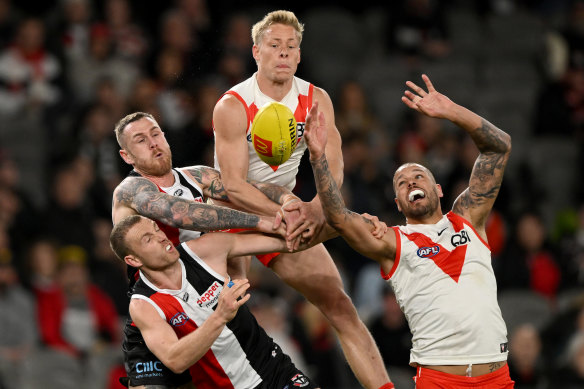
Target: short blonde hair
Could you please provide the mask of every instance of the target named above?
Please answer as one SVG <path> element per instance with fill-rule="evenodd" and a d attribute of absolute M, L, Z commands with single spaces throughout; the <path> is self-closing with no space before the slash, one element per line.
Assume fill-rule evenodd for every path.
<path fill-rule="evenodd" d="M 296 30 L 299 45 L 301 42 L 304 29 L 304 25 L 299 21 L 292 11 L 278 10 L 269 13 L 260 21 L 253 26 L 251 34 L 254 45 L 259 45 L 266 30 L 273 24 L 281 24 L 291 26 Z"/>

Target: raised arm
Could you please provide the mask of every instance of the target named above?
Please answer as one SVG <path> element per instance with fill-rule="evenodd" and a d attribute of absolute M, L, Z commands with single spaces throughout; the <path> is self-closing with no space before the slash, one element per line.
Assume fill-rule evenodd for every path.
<path fill-rule="evenodd" d="M 511 139 L 509 135 L 475 113 L 453 102 L 447 97 L 436 91 L 430 80 L 426 75 L 421 75 L 428 90 L 427 92 L 409 80 L 406 84 L 416 93 L 407 90 L 401 100 L 411 108 L 431 117 L 448 119 L 460 127 L 469 134 L 479 149 L 480 153 L 474 165 L 469 182 L 469 186 L 456 200 L 453 205 L 453 211 L 469 220 L 483 237 L 487 237 L 484 231 L 485 224 L 500 189 L 505 168 L 511 152 Z"/>
<path fill-rule="evenodd" d="M 309 113 L 305 130 L 305 137 L 310 153 L 310 160 L 313 170 L 319 199 L 327 222 L 357 251 L 379 262 L 385 271 L 389 272 L 393 264 L 396 248 L 396 241 L 395 234 L 391 233 L 385 234 L 381 239 L 377 239 L 371 232 L 374 228 L 373 222 L 368 218 L 353 212 L 347 209 L 337 184 L 330 169 L 325 151 L 327 142 L 326 120 L 324 115 L 318 112 L 318 106 L 314 105 Z"/>
<path fill-rule="evenodd" d="M 145 178 L 137 177 L 130 177 L 123 181 L 114 192 L 113 209 L 113 221 L 114 223 L 133 212 L 157 220 L 174 227 L 199 231 L 209 231 L 233 228 L 255 228 L 264 232 L 272 232 L 272 223 L 270 219 L 220 206 L 201 203 L 169 195 L 159 191 L 157 186 Z"/>
<path fill-rule="evenodd" d="M 175 373 L 181 373 L 197 362 L 209 349 L 221 333 L 227 322 L 234 318 L 239 308 L 251 297 L 245 294 L 250 285 L 247 279 L 243 280 L 234 280 L 232 288 L 225 288 L 221 291 L 216 309 L 201 326 L 191 333 L 179 339 L 170 325 L 163 319 L 149 302 L 141 299 L 132 299 L 129 312 L 132 319 L 141 332 L 147 346 L 160 360 L 166 366 Z M 225 278 L 224 285 L 229 281 Z M 244 297 L 238 300 L 240 296 Z"/>
<path fill-rule="evenodd" d="M 272 216 L 276 214 L 279 209 L 279 205 L 269 201 L 267 197 L 247 181 L 247 173 L 249 164 L 246 131 L 248 123 L 247 115 L 241 102 L 231 95 L 226 95 L 216 104 L 213 115 L 213 122 L 215 133 L 215 145 L 217 158 L 221 171 L 222 181 L 230 202 L 237 208 L 261 215 Z"/>

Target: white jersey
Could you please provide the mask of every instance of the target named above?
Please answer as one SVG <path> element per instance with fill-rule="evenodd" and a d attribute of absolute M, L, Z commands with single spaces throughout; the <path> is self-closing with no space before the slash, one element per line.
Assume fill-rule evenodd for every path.
<path fill-rule="evenodd" d="M 246 110 L 247 118 L 246 138 L 248 143 L 249 164 L 247 177 L 261 182 L 268 182 L 286 187 L 291 191 L 294 187 L 301 158 L 307 147 L 303 139 L 304 128 L 306 117 L 312 105 L 314 85 L 295 77 L 293 78 L 292 87 L 288 94 L 279 102 L 285 104 L 294 114 L 297 124 L 298 141 L 296 149 L 288 160 L 279 166 L 271 166 L 262 161 L 256 153 L 251 140 L 251 124 L 258 110 L 264 105 L 275 100 L 262 93 L 259 88 L 255 73 L 250 78 L 235 86 L 226 93 L 234 96 L 240 100 Z M 217 157 L 217 153 L 215 148 L 215 169 L 220 170 Z"/>
<path fill-rule="evenodd" d="M 382 274 L 392 286 L 399 304 L 406 317 L 413 336 L 410 358 L 410 365 L 463 365 L 503 361 L 507 359 L 507 332 L 497 300 L 497 286 L 491 263 L 490 248 L 468 221 L 450 211 L 436 224 L 420 224 L 395 227 L 397 252 L 394 265 L 389 274 Z"/>

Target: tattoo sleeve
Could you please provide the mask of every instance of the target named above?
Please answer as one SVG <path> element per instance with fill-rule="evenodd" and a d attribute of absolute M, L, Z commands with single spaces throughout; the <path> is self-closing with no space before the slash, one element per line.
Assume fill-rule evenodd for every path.
<path fill-rule="evenodd" d="M 269 183 L 248 179 L 247 181 L 263 193 L 267 197 L 274 202 L 278 204 L 283 204 L 283 197 L 287 195 L 295 195 L 291 191 L 284 187 L 277 185 Z"/>
<path fill-rule="evenodd" d="M 481 127 L 469 132 L 480 152 L 479 156 L 475 162 L 471 176 L 468 189 L 462 193 L 455 204 L 454 210 L 462 213 L 465 209 L 476 208 L 487 205 L 489 210 L 497 196 L 502 182 L 504 170 L 506 166 L 511 148 L 511 139 L 509 135 L 496 127 L 486 120 L 482 119 L 482 123 Z"/>
<path fill-rule="evenodd" d="M 328 162 L 325 155 L 317 160 L 311 162 L 318 192 L 320 200 L 327 222 L 336 228 L 342 221 L 359 215 L 351 211 L 346 208 L 340 191 L 333 177 L 328 165 Z"/>
<path fill-rule="evenodd" d="M 232 228 L 256 228 L 260 220 L 259 216 L 250 214 L 224 207 L 196 202 L 169 195 L 158 191 L 156 185 L 144 178 L 135 178 L 124 182 L 115 193 L 116 201 L 133 209 L 142 215 L 162 222 L 170 226 L 199 231 L 209 231 Z"/>
<path fill-rule="evenodd" d="M 228 201 L 228 197 L 223 185 L 220 172 L 215 169 L 204 166 L 194 166 L 186 169 L 200 185 L 203 189 L 205 196 L 217 200 Z"/>

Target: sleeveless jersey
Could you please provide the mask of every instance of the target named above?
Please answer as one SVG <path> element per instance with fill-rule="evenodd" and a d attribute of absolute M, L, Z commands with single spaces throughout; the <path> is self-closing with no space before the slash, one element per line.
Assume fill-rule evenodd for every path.
<path fill-rule="evenodd" d="M 395 227 L 397 252 L 394 265 L 389 274 L 381 274 L 391 284 L 399 304 L 406 317 L 413 336 L 410 358 L 410 365 L 462 365 L 503 361 L 507 359 L 507 332 L 497 300 L 497 286 L 491 263 L 490 248 L 468 221 L 453 212 L 449 212 L 436 224 L 420 224 Z"/>
<path fill-rule="evenodd" d="M 250 389 L 260 386 L 264 380 L 269 382 L 273 373 L 280 362 L 277 357 L 281 356 L 281 350 L 258 324 L 246 305 L 242 305 L 234 319 L 228 323 L 207 353 L 189 369 L 195 386 L 200 389 L 225 389 L 229 388 L 242 389 Z M 178 337 L 181 338 L 196 330 L 211 314 L 217 306 L 219 295 L 223 288 L 223 276 L 217 273 L 195 254 L 185 243 L 178 246 L 182 271 L 182 286 L 180 290 L 162 290 L 157 288 L 141 274 L 134 288 L 132 299 L 142 299 L 150 303 L 157 310 L 161 317 L 171 325 Z"/>
<path fill-rule="evenodd" d="M 199 185 L 183 172 L 184 168 L 173 168 L 172 172 L 174 176 L 174 184 L 170 187 L 161 187 L 157 185 L 159 191 L 176 197 L 180 197 L 202 203 L 204 202 L 204 197 L 203 192 Z M 195 231 L 182 229 L 170 226 L 156 220 L 156 222 L 160 229 L 164 231 L 170 241 L 176 246 L 189 240 L 198 238 L 202 233 Z M 142 176 L 133 169 L 128 175 L 140 177 Z"/>
<path fill-rule="evenodd" d="M 258 110 L 267 103 L 275 100 L 260 92 L 255 73 L 250 78 L 235 86 L 225 93 L 235 96 L 244 106 L 247 117 L 246 137 L 248 144 L 249 167 L 247 177 L 262 182 L 268 182 L 286 187 L 290 190 L 294 188 L 301 158 L 307 147 L 303 139 L 304 127 L 307 115 L 312 105 L 314 85 L 295 77 L 293 78 L 292 87 L 288 94 L 280 102 L 289 107 L 294 114 L 297 124 L 298 141 L 297 147 L 289 159 L 279 166 L 271 166 L 262 161 L 256 153 L 251 140 L 251 124 Z M 220 171 L 215 149 L 215 168 Z"/>

